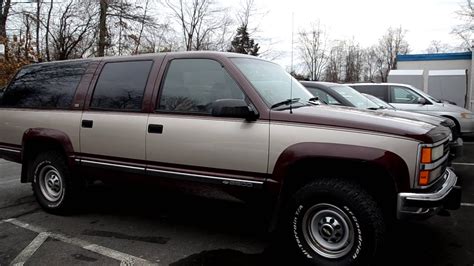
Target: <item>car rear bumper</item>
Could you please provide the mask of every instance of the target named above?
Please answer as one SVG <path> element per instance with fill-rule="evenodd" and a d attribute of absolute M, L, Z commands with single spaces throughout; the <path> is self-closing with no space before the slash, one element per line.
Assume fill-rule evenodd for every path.
<path fill-rule="evenodd" d="M 470 135 L 474 134 L 474 118 L 469 119 L 461 118 L 460 117 L 459 122 L 460 126 L 461 134 L 466 135 L 466 134 Z"/>
<path fill-rule="evenodd" d="M 426 193 L 399 193 L 397 200 L 397 218 L 401 220 L 410 219 L 424 219 L 434 215 L 442 209 L 454 210 L 460 208 L 461 198 L 461 187 L 457 185 L 458 181 L 458 177 L 456 175 L 451 169 L 447 168 L 445 173 L 442 178 L 443 180 L 436 188 L 430 189 L 430 191 Z"/>

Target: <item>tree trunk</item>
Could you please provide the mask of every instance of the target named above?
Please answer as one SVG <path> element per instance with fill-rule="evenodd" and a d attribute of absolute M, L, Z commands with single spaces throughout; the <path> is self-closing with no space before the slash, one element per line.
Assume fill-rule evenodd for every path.
<path fill-rule="evenodd" d="M 99 36 L 98 47 L 97 56 L 102 58 L 105 54 L 106 41 L 107 29 L 107 20 L 108 0 L 100 0 L 100 8 L 99 29 Z"/>
<path fill-rule="evenodd" d="M 51 0 L 47 18 L 46 27 L 45 43 L 46 57 L 47 61 L 50 61 L 49 41 L 50 28 L 51 12 L 52 14 L 53 4 L 54 0 Z"/>
<path fill-rule="evenodd" d="M 41 0 L 37 0 L 36 13 L 36 55 L 39 61 L 43 61 L 41 60 L 40 51 L 40 16 Z"/>
<path fill-rule="evenodd" d="M 8 40 L 6 32 L 6 24 L 11 6 L 11 0 L 0 0 L 0 43 L 4 44 L 5 46 L 5 60 L 8 60 Z M 3 11 L 1 8 L 3 5 Z"/>

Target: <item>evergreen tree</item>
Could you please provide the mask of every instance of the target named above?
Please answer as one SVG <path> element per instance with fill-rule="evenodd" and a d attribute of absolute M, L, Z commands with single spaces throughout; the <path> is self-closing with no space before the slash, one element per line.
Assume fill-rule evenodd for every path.
<path fill-rule="evenodd" d="M 242 25 L 237 29 L 237 33 L 231 43 L 232 47 L 227 51 L 232 52 L 246 54 L 257 56 L 259 55 L 258 52 L 260 48 L 258 44 L 259 43 L 255 43 L 254 39 L 250 38 L 250 36 L 247 30 L 247 25 Z"/>

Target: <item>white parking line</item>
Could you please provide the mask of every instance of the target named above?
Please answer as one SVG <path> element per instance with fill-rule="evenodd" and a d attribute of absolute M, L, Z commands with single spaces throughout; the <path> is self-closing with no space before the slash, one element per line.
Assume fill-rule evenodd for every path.
<path fill-rule="evenodd" d="M 156 263 L 152 263 L 144 259 L 131 255 L 114 250 L 109 248 L 94 244 L 84 240 L 72 237 L 57 233 L 49 233 L 43 228 L 26 223 L 13 218 L 11 219 L 7 219 L 3 221 L 34 232 L 41 234 L 46 234 L 50 237 L 72 245 L 78 246 L 79 247 L 101 255 L 120 261 L 122 265 L 159 265 Z M 29 246 L 33 244 L 33 241 Z"/>
<path fill-rule="evenodd" d="M 456 162 L 451 163 L 454 165 L 461 165 L 474 166 L 474 163 L 466 163 L 458 162 L 460 163 Z"/>
<path fill-rule="evenodd" d="M 461 206 L 466 207 L 474 207 L 474 203 L 461 203 Z"/>
<path fill-rule="evenodd" d="M 10 264 L 16 266 L 20 266 L 24 265 L 27 261 L 39 248 L 46 240 L 49 236 L 49 233 L 45 232 L 42 232 L 24 249 L 17 256 Z"/>

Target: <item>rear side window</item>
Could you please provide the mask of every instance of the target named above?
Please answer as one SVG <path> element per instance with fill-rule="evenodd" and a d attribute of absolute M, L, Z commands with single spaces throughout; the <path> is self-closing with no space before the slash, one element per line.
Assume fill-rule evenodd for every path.
<path fill-rule="evenodd" d="M 350 87 L 352 87 L 358 91 L 362 93 L 364 93 L 372 95 L 387 102 L 388 102 L 388 95 L 387 88 L 389 87 L 382 85 L 354 85 Z"/>
<path fill-rule="evenodd" d="M 177 59 L 171 61 L 165 78 L 159 103 L 158 110 L 170 112 L 211 114 L 211 106 L 214 101 L 221 99 L 244 99 L 244 95 L 236 82 L 232 79 L 224 68 L 217 61 L 206 59 Z"/>
<path fill-rule="evenodd" d="M 88 65 L 88 61 L 77 61 L 79 62 L 53 63 L 29 66 L 20 70 L 4 93 L 3 97 L 0 100 L 1 107 L 24 108 L 69 108 L 72 103 L 76 89 Z"/>
<path fill-rule="evenodd" d="M 128 62 L 118 62 L 108 63 L 104 66 L 96 84 L 91 103 L 90 105 L 92 109 L 112 110 L 121 111 L 141 111 L 144 92 L 153 61 L 130 61 Z"/>

